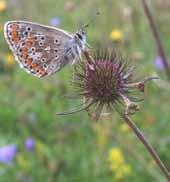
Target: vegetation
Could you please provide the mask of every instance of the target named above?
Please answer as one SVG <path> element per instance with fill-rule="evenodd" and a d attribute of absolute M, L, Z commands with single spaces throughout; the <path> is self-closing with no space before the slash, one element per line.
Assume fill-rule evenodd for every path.
<path fill-rule="evenodd" d="M 162 64 L 162 60 L 158 55 L 154 39 L 150 30 L 147 19 L 143 10 L 141 1 L 131 0 L 122 1 L 110 0 L 105 1 L 99 0 L 74 1 L 70 0 L 28 0 L 0 0 L 0 121 L 1 125 L 0 130 L 0 181 L 32 181 L 59 181 L 63 182 L 67 181 L 71 182 L 78 181 L 91 182 L 106 181 L 128 181 L 136 182 L 155 181 L 164 182 L 166 180 L 164 176 L 149 154 L 128 127 L 118 113 L 114 112 L 108 115 L 102 115 L 97 122 L 92 121 L 85 111 L 70 115 L 62 116 L 55 115 L 58 112 L 68 111 L 80 107 L 82 100 L 69 99 L 75 96 L 71 86 L 72 74 L 72 69 L 71 64 L 67 66 L 53 76 L 42 79 L 40 79 L 28 74 L 22 69 L 18 65 L 9 49 L 4 37 L 3 28 L 5 22 L 11 20 L 25 20 L 59 27 L 70 32 L 76 32 L 81 25 L 88 22 L 99 9 L 101 13 L 89 27 L 87 30 L 87 41 L 94 49 L 98 44 L 104 47 L 115 48 L 121 52 L 125 60 L 129 61 L 131 65 L 135 65 L 137 69 L 136 76 L 140 78 L 147 76 L 159 76 L 162 80 L 151 82 L 145 86 L 145 100 L 140 103 L 140 111 L 133 115 L 132 118 L 139 127 L 145 134 L 156 150 L 164 163 L 170 170 L 170 123 L 169 102 L 170 84 L 167 80 L 166 74 Z M 170 4 L 169 0 L 150 0 L 149 6 L 153 15 L 160 33 L 165 50 L 166 56 L 170 56 L 170 41 L 169 36 L 170 28 L 169 24 L 170 12 Z"/>

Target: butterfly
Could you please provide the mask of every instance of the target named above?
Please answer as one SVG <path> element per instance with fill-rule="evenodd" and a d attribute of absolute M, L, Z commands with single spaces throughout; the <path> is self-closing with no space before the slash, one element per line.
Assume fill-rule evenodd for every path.
<path fill-rule="evenodd" d="M 47 26 L 40 24 L 24 21 L 8 21 L 4 26 L 4 32 L 5 38 L 8 44 L 20 66 L 22 68 L 29 73 L 39 78 L 51 75 L 55 73 L 61 69 L 66 65 L 70 63 L 74 64 L 77 59 L 81 59 L 81 53 L 85 50 L 87 42 L 86 41 L 86 34 L 83 28 L 73 34 L 68 33 L 68 32 L 58 28 Z"/>

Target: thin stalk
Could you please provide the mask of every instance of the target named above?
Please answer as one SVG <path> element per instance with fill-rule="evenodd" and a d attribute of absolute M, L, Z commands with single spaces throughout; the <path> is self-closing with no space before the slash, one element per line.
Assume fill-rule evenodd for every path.
<path fill-rule="evenodd" d="M 149 23 L 151 31 L 155 40 L 157 48 L 157 51 L 159 55 L 161 58 L 165 71 L 166 74 L 169 80 L 170 80 L 170 71 L 168 62 L 166 57 L 164 48 L 162 43 L 161 40 L 159 32 L 156 26 L 156 24 L 152 15 L 149 8 L 147 3 L 146 0 L 141 0 L 142 2 L 143 7 L 144 11 Z"/>
<path fill-rule="evenodd" d="M 170 181 L 170 173 L 165 165 L 162 161 L 159 156 L 155 150 L 144 135 L 140 130 L 135 124 L 132 120 L 128 115 L 125 114 L 123 115 L 122 116 L 124 120 L 132 130 L 140 141 L 141 141 L 147 150 L 151 155 L 154 160 L 164 174 L 168 181 Z"/>

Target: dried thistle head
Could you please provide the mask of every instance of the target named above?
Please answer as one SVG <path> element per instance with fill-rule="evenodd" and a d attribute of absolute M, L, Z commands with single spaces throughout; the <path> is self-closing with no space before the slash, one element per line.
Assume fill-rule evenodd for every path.
<path fill-rule="evenodd" d="M 141 94 L 144 90 L 144 81 L 139 81 L 141 82 L 136 81 L 134 71 L 134 66 L 129 66 L 125 60 L 123 60 L 121 56 L 117 54 L 115 50 L 110 51 L 106 50 L 100 50 L 93 53 L 92 57 L 86 55 L 87 61 L 80 62 L 76 67 L 73 83 L 77 95 L 84 99 L 84 109 L 88 110 L 92 110 L 93 114 L 95 114 L 95 119 L 97 120 L 102 112 L 103 108 L 109 109 L 109 111 L 115 109 L 120 112 L 123 112 L 127 114 L 133 113 L 139 109 L 136 103 L 142 100 L 141 98 Z M 83 109 L 77 110 L 79 111 Z"/>

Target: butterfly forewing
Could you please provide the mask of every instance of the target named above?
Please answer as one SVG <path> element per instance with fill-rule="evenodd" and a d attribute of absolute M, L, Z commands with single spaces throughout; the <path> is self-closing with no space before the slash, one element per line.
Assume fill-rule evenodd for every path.
<path fill-rule="evenodd" d="M 12 21 L 6 23 L 4 28 L 5 36 L 9 45 L 21 67 L 25 69 L 28 72 L 38 77 L 43 77 L 47 75 L 50 75 L 54 73 L 59 70 L 62 64 L 63 55 L 64 53 L 64 49 L 65 45 L 68 40 L 72 39 L 72 35 L 60 29 L 55 28 L 42 25 L 34 23 L 19 21 Z"/>

